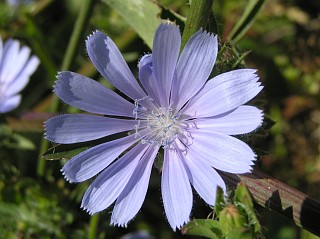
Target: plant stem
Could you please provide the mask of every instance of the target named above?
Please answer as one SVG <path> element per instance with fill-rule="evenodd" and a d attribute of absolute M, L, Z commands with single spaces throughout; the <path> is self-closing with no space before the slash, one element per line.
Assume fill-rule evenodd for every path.
<path fill-rule="evenodd" d="M 98 223 L 99 221 L 99 214 L 94 214 L 96 215 L 91 216 L 90 220 L 89 229 L 88 235 L 88 239 L 93 239 L 97 238 L 96 236 Z"/>
<path fill-rule="evenodd" d="M 77 51 L 79 48 L 79 43 L 82 39 L 85 30 L 87 26 L 92 8 L 94 4 L 95 0 L 83 0 L 82 3 L 83 4 L 78 16 L 78 17 L 74 26 L 73 32 L 69 41 L 66 54 L 65 54 L 61 68 L 61 70 L 66 70 L 70 69 L 75 58 Z"/>
<path fill-rule="evenodd" d="M 320 202 L 301 192 L 255 169 L 252 173 L 239 175 L 224 173 L 220 173 L 224 180 L 234 188 L 240 181 L 246 185 L 254 200 L 258 204 L 264 207 L 275 211 L 293 220 L 295 224 L 319 236 L 320 236 L 319 217 L 320 219 Z"/>
<path fill-rule="evenodd" d="M 213 0 L 192 0 L 189 12 L 182 36 L 182 42 L 181 49 L 183 49 L 185 45 L 190 38 L 195 33 L 201 28 L 205 29 L 207 25 L 212 7 L 213 3 Z"/>

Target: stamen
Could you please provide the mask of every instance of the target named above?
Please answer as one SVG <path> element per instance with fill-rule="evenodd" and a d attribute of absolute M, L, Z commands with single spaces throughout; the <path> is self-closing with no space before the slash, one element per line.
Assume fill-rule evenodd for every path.
<path fill-rule="evenodd" d="M 168 147 L 177 137 L 181 130 L 181 125 L 179 121 L 180 114 L 174 114 L 173 109 L 169 107 L 165 109 L 160 107 L 158 107 L 152 110 L 141 107 L 138 99 L 135 102 L 135 108 L 133 112 L 134 117 L 137 121 L 137 125 L 135 126 L 136 136 L 141 138 L 141 143 L 144 144 L 148 143 L 153 144 L 164 147 Z M 141 136 L 140 132 L 143 129 L 147 129 L 147 133 Z M 152 99 L 144 97 L 143 100 L 150 100 Z M 143 124 L 141 125 L 142 120 Z"/>

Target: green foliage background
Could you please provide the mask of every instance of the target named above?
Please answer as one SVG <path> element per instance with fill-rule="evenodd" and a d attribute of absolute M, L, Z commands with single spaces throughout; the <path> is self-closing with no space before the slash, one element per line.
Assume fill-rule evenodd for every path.
<path fill-rule="evenodd" d="M 188 238 L 179 232 L 173 233 L 166 221 L 162 206 L 160 188 L 160 177 L 157 170 L 153 171 L 146 200 L 139 215 L 125 228 L 109 227 L 110 209 L 98 215 L 91 217 L 80 209 L 81 198 L 90 182 L 77 185 L 66 183 L 59 171 L 65 160 L 44 161 L 40 156 L 46 146 L 42 139 L 43 133 L 42 122 L 57 113 L 77 112 L 65 104 L 58 104 L 52 91 L 56 73 L 67 65 L 68 69 L 100 81 L 110 87 L 100 76 L 88 59 L 85 49 L 85 37 L 96 29 L 102 30 L 112 38 L 120 49 L 132 70 L 136 74 L 137 61 L 143 54 L 151 51 L 153 34 L 161 18 L 173 20 L 182 25 L 188 13 L 189 5 L 187 0 L 162 0 L 156 1 L 143 0 L 127 1 L 104 0 L 95 2 L 87 17 L 76 48 L 74 60 L 68 63 L 65 56 L 70 38 L 79 14 L 85 1 L 71 0 L 38 0 L 31 4 L 15 8 L 7 5 L 4 1 L 0 1 L 0 32 L 2 39 L 15 38 L 30 46 L 35 54 L 39 56 L 42 63 L 23 92 L 23 101 L 19 108 L 8 114 L 1 115 L 0 136 L 0 238 L 12 239 L 25 238 L 32 239 L 45 238 L 117 238 L 127 233 L 145 229 L 156 238 Z M 320 1 L 285 0 L 250 1 L 242 0 L 214 0 L 213 13 L 208 23 L 208 29 L 219 35 L 221 51 L 213 74 L 217 74 L 233 67 L 240 67 L 244 65 L 257 69 L 265 89 L 259 98 L 263 105 L 266 115 L 276 121 L 269 134 L 256 138 L 252 145 L 262 153 L 256 167 L 278 179 L 316 198 L 320 199 L 320 94 Z M 298 238 L 309 239 L 317 237 L 296 227 L 289 221 L 273 213 L 257 207 L 258 215 L 265 238 Z M 195 196 L 193 214 L 194 218 L 206 218 L 211 211 L 200 199 Z M 262 8 L 253 18 L 245 9 L 253 9 L 261 4 Z"/>

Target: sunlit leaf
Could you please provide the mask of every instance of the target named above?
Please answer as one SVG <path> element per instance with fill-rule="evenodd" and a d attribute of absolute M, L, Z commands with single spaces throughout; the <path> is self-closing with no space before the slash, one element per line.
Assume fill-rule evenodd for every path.
<path fill-rule="evenodd" d="M 128 0 L 102 0 L 111 7 L 122 16 L 127 23 L 134 29 L 152 50 L 153 38 L 154 34 L 156 30 L 160 23 L 160 18 L 161 10 L 159 6 L 155 2 L 148 0 L 134 0 L 136 1 Z"/>
<path fill-rule="evenodd" d="M 185 226 L 183 227 L 182 232 L 183 234 L 190 235 L 201 236 L 213 239 L 218 239 L 222 238 L 222 234 L 221 234 L 219 222 L 215 220 L 209 219 L 196 219 L 192 221 L 191 221 Z"/>
<path fill-rule="evenodd" d="M 237 206 L 240 211 L 245 214 L 248 219 L 249 224 L 253 229 L 254 234 L 257 234 L 261 232 L 261 227 L 256 215 L 250 193 L 245 185 L 241 183 L 239 183 L 236 189 L 234 198 L 234 202 Z"/>
<path fill-rule="evenodd" d="M 241 183 L 239 183 L 235 191 L 234 202 L 236 203 L 240 203 L 244 204 L 249 207 L 252 208 L 253 208 L 253 203 L 249 192 L 245 185 Z"/>

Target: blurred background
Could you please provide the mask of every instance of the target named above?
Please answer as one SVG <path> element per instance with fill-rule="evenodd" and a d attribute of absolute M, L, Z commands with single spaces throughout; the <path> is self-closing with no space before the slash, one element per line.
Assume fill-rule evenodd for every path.
<path fill-rule="evenodd" d="M 90 182 L 77 185 L 67 183 L 59 171 L 65 160 L 46 160 L 39 156 L 45 147 L 43 140 L 43 121 L 55 114 L 74 112 L 75 110 L 62 103 L 54 113 L 52 106 L 55 100 L 52 91 L 57 71 L 63 70 L 63 61 L 82 1 L 74 0 L 39 0 L 37 1 L 0 1 L 0 32 L 2 39 L 15 38 L 31 48 L 34 54 L 40 58 L 41 64 L 28 85 L 22 92 L 23 100 L 19 107 L 10 113 L 0 116 L 1 120 L 6 126 L 0 127 L 0 238 L 10 239 L 83 238 L 119 238 L 128 233 L 145 230 L 154 238 L 189 238 L 178 232 L 174 233 L 167 223 L 161 201 L 160 184 L 160 176 L 157 170 L 153 171 L 146 199 L 141 211 L 126 229 L 108 226 L 112 208 L 92 217 L 80 209 L 81 198 Z M 245 34 L 235 42 L 229 42 L 214 71 L 221 72 L 226 65 L 233 63 L 234 49 L 247 55 L 240 65 L 258 69 L 264 89 L 259 99 L 266 115 L 273 120 L 274 124 L 269 131 L 255 138 L 253 144 L 261 155 L 256 167 L 275 178 L 319 200 L 320 194 L 320 0 L 267 0 L 251 26 Z M 112 38 L 122 52 L 132 71 L 136 74 L 137 62 L 143 54 L 151 52 L 148 46 L 112 5 L 112 1 L 105 0 L 95 2 L 90 12 L 89 19 L 77 49 L 76 56 L 72 62 L 69 69 L 105 83 L 109 87 L 94 68 L 88 58 L 85 48 L 85 37 L 96 29 L 100 29 Z M 230 32 L 242 15 L 248 1 L 244 0 L 214 0 L 213 13 L 207 28 L 218 34 L 221 46 L 228 40 Z M 263 227 L 265 238 L 289 239 L 293 238 L 312 239 L 317 237 L 297 227 L 286 218 L 257 206 L 258 217 Z M 189 9 L 188 1 L 182 0 L 157 0 L 159 13 L 162 18 L 177 19 L 183 21 L 183 17 L 176 18 L 173 12 L 186 17 Z M 196 195 L 192 216 L 198 218 L 206 218 L 211 211 Z"/>

